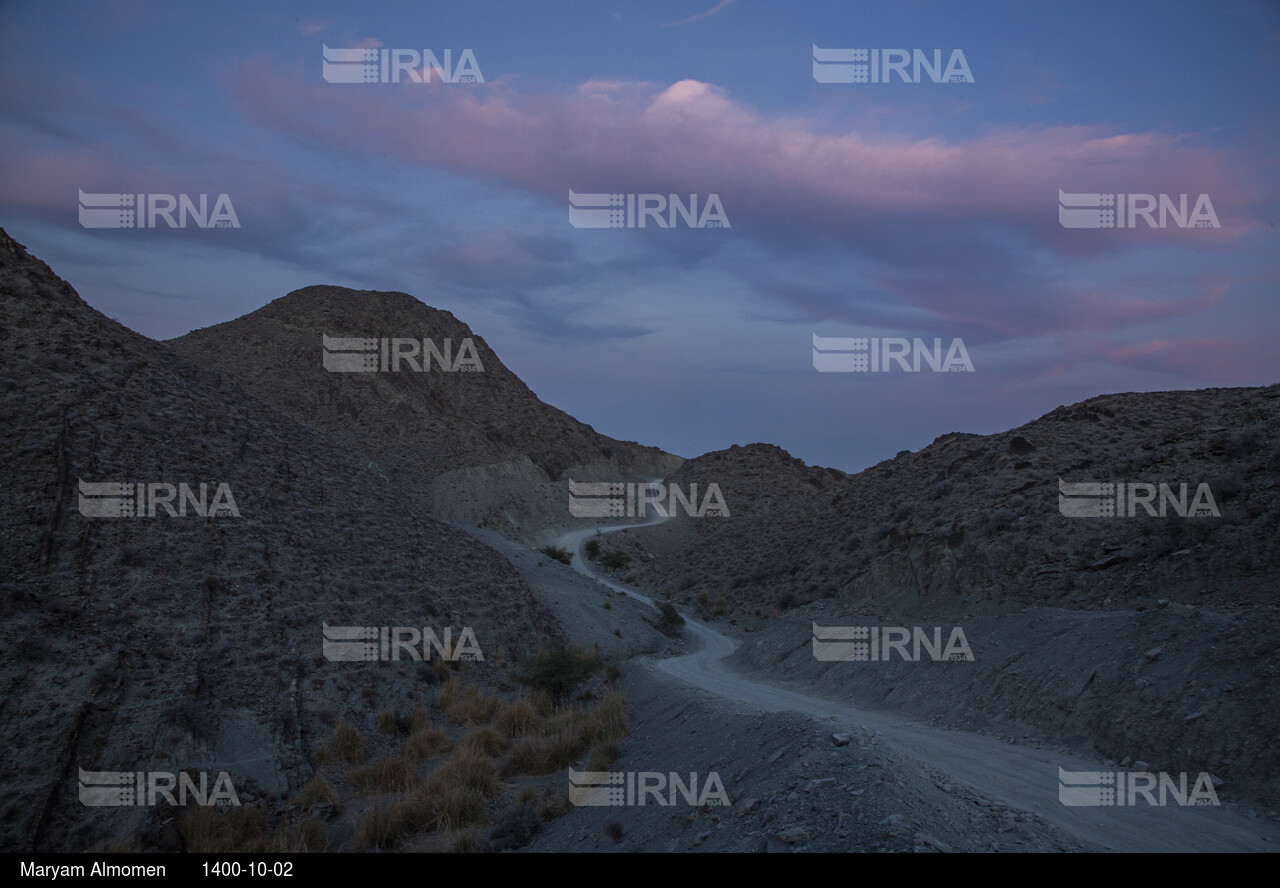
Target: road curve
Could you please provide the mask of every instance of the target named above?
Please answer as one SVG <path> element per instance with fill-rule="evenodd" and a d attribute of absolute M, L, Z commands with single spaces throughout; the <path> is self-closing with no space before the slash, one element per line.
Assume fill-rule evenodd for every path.
<path fill-rule="evenodd" d="M 725 662 L 739 643 L 686 614 L 686 629 L 700 644 L 692 653 L 648 662 L 653 669 L 743 707 L 766 712 L 794 712 L 826 722 L 833 730 L 858 727 L 875 732 L 884 742 L 1013 808 L 1034 813 L 1081 839 L 1123 852 L 1274 852 L 1280 849 L 1280 831 L 1272 821 L 1244 817 L 1231 810 L 1215 806 L 1179 806 L 1171 798 L 1165 807 L 1149 806 L 1144 802 L 1122 807 L 1066 807 L 1058 799 L 1058 771 L 1106 771 L 1105 763 L 1009 743 L 987 736 L 941 728 L 902 717 L 857 707 L 762 682 L 731 671 Z M 591 536 L 661 523 L 665 515 L 641 523 L 582 528 L 562 535 L 556 544 L 571 552 L 573 569 L 624 595 L 653 607 L 653 600 L 635 590 L 596 574 L 581 553 L 582 543 Z"/>

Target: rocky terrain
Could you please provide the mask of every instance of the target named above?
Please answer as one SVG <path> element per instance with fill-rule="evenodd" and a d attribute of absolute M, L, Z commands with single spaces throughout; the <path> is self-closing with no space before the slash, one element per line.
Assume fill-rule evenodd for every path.
<path fill-rule="evenodd" d="M 195 364 L 235 380 L 257 398 L 308 427 L 321 431 L 347 449 L 367 455 L 378 469 L 408 493 L 430 503 L 429 484 L 443 473 L 454 472 L 448 498 L 441 507 L 459 519 L 466 510 L 465 468 L 513 463 L 538 482 L 552 481 L 573 470 L 583 477 L 631 473 L 665 475 L 682 461 L 656 448 L 614 440 L 539 400 L 502 362 L 481 337 L 447 311 L 434 309 L 405 293 L 354 290 L 330 286 L 313 286 L 292 292 L 241 318 L 173 339 L 168 345 Z M 419 343 L 417 360 L 398 362 L 399 372 L 331 372 L 323 366 L 323 337 L 428 339 L 442 355 L 449 340 L 449 370 L 434 355 L 426 362 Z M 464 364 L 463 341 L 472 341 L 479 365 Z M 473 513 L 464 518 L 502 523 L 502 516 Z"/>
<path fill-rule="evenodd" d="M 746 500 L 728 519 L 709 518 L 629 533 L 635 579 L 653 592 L 758 635 L 734 656 L 739 667 L 835 696 L 959 726 L 1091 750 L 1115 762 L 1141 760 L 1168 771 L 1212 771 L 1240 797 L 1269 803 L 1276 796 L 1280 727 L 1280 612 L 1276 594 L 1280 571 L 1280 387 L 1108 395 L 1054 411 L 1020 428 L 990 436 L 950 434 L 916 453 L 906 452 L 858 474 L 780 496 L 760 489 L 765 508 L 748 510 L 768 453 L 780 478 L 796 471 L 795 460 L 758 444 L 700 457 L 680 468 L 683 478 L 722 485 L 730 505 Z M 974 651 L 974 663 L 820 663 L 809 650 L 813 625 L 962 627 Z M 1058 511 L 1059 481 L 1137 481 L 1189 485 L 1188 499 L 1207 482 L 1222 516 L 1150 517 L 1137 505 L 1135 517 L 1070 518 Z"/>
<path fill-rule="evenodd" d="M 0 771 L 0 847 L 11 850 L 288 848 L 292 850 L 1069 851 L 1115 847 L 1095 827 L 1092 841 L 1007 800 L 1014 791 L 955 778 L 943 751 L 965 745 L 1018 762 L 1054 806 L 1053 760 L 1212 774 L 1226 810 L 1258 828 L 1248 848 L 1276 834 L 1280 722 L 1280 550 L 1280 387 L 1099 396 L 998 435 L 951 434 L 854 475 L 804 464 L 772 444 L 737 446 L 690 460 L 602 435 L 539 400 L 462 322 L 405 294 L 306 287 L 238 320 L 163 343 L 144 338 L 95 312 L 44 264 L 0 231 L 0 416 L 7 430 L 1 474 L 15 506 L 0 519 L 1 734 L 12 754 Z M 231 818 L 178 821 L 164 808 L 94 808 L 78 804 L 78 770 L 229 771 L 245 805 Z M 729 513 L 628 527 L 639 519 L 576 519 L 568 509 L 568 479 L 718 485 Z M 572 807 L 564 783 L 568 768 L 720 774 L 730 806 Z M 321 625 L 473 627 L 483 661 L 330 662 L 320 652 Z M 483 372 L 332 373 L 323 367 L 322 336 L 473 339 Z M 813 656 L 814 625 L 962 628 L 973 661 L 824 662 Z M 1059 510 L 1060 482 L 1207 483 L 1219 515 L 1070 518 Z M 84 515 L 82 481 L 227 487 L 226 513 L 103 518 Z M 582 644 L 598 675 L 556 704 L 521 690 L 539 650 Z M 668 632 L 638 590 L 708 624 Z M 1124 837 L 1133 847 L 1167 848 L 1159 824 Z M 913 748 L 903 736 L 941 737 L 935 726 L 971 732 Z"/>
<path fill-rule="evenodd" d="M 77 803 L 78 770 L 177 771 L 185 767 L 228 772 L 246 800 L 279 795 L 309 778 L 316 741 L 341 717 L 370 731 L 378 711 L 418 691 L 435 677 L 417 663 L 340 663 L 321 658 L 321 625 L 389 626 L 472 627 L 486 660 L 459 665 L 481 676 L 563 634 L 508 562 L 489 548 L 435 520 L 367 457 L 277 411 L 227 377 L 106 319 L 8 235 L 0 232 L 0 414 L 5 430 L 1 477 L 13 505 L 0 520 L 0 604 L 4 618 L 0 662 L 0 737 L 10 753 L 1 769 L 0 846 L 10 850 L 83 849 L 129 829 L 153 829 L 157 809 L 90 808 Z M 106 481 L 228 486 L 239 517 L 167 517 L 87 518 L 79 509 L 80 481 Z"/>

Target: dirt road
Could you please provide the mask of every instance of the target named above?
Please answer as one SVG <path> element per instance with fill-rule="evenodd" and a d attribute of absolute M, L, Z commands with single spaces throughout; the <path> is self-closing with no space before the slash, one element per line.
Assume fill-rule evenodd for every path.
<path fill-rule="evenodd" d="M 1035 813 L 1082 839 L 1121 851 L 1144 852 L 1235 851 L 1273 852 L 1280 849 L 1280 830 L 1268 820 L 1247 818 L 1223 806 L 1180 806 L 1170 796 L 1166 806 L 1150 806 L 1140 797 L 1132 807 L 1067 807 L 1058 799 L 1059 771 L 1108 771 L 1105 763 L 1006 742 L 977 734 L 949 730 L 750 679 L 729 670 L 725 662 L 739 643 L 686 614 L 687 630 L 699 642 L 696 651 L 685 655 L 647 662 L 652 670 L 714 694 L 740 711 L 792 712 L 828 723 L 833 733 L 856 725 L 873 732 L 903 752 L 1017 809 Z M 652 599 L 632 589 L 596 574 L 581 552 L 582 543 L 591 536 L 662 522 L 661 515 L 635 525 L 590 527 L 563 534 L 557 544 L 573 553 L 573 568 L 618 592 L 653 607 Z M 1189 775 L 1189 790 L 1197 775 Z"/>

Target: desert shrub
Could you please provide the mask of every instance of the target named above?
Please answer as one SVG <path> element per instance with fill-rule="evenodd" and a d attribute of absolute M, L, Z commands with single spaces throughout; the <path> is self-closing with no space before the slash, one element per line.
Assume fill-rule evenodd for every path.
<path fill-rule="evenodd" d="M 570 696 L 579 685 L 603 668 L 603 662 L 598 653 L 579 647 L 542 647 L 516 676 L 517 681 L 547 693 L 553 702 L 561 702 Z"/>
<path fill-rule="evenodd" d="M 344 719 L 340 719 L 335 727 L 331 743 L 333 752 L 339 758 L 347 763 L 356 764 L 363 763 L 365 756 L 365 739 L 357 727 L 349 724 Z"/>
<path fill-rule="evenodd" d="M 601 551 L 599 541 L 592 539 L 594 540 L 588 540 L 584 545 L 584 550 L 588 559 L 594 559 L 598 557 Z"/>
<path fill-rule="evenodd" d="M 327 851 L 330 846 L 329 829 L 323 821 L 315 818 L 308 818 L 295 823 L 282 826 L 275 837 L 271 851 L 278 853 L 315 853 Z"/>
<path fill-rule="evenodd" d="M 506 748 L 506 739 L 491 727 L 484 726 L 467 734 L 457 745 L 457 749 L 475 752 L 485 756 L 494 756 L 499 754 Z"/>
<path fill-rule="evenodd" d="M 510 701 L 504 702 L 493 718 L 493 725 L 504 737 L 513 738 L 531 735 L 537 731 L 543 716 L 550 708 L 549 696 L 544 692 L 537 691 Z"/>
<path fill-rule="evenodd" d="M 664 601 L 657 604 L 659 619 L 655 625 L 658 630 L 669 636 L 679 637 L 682 633 L 685 622 L 684 618 L 680 615 L 675 607 L 668 602 Z"/>
<path fill-rule="evenodd" d="M 631 556 L 619 551 L 610 551 L 602 556 L 601 563 L 605 568 L 611 571 L 627 568 L 631 560 Z"/>
<path fill-rule="evenodd" d="M 412 808 L 405 804 L 384 803 L 375 805 L 362 813 L 356 824 L 354 842 L 357 849 L 362 850 L 380 849 L 387 850 L 394 848 L 403 838 L 420 828 L 420 824 L 416 823 L 412 815 Z"/>
<path fill-rule="evenodd" d="M 462 788 L 476 793 L 485 799 L 496 794 L 498 788 L 497 771 L 491 758 L 482 751 L 460 745 L 445 763 L 440 766 L 429 778 L 433 788 L 437 790 Z"/>
<path fill-rule="evenodd" d="M 463 686 L 459 683 L 457 692 L 451 695 L 447 703 L 442 703 L 438 697 L 436 702 L 456 724 L 482 724 L 488 722 L 502 705 L 499 699 L 487 695 L 478 687 L 474 685 Z"/>
<path fill-rule="evenodd" d="M 178 816 L 177 827 L 185 845 L 185 850 L 190 853 L 263 852 L 269 850 L 266 834 L 267 826 L 266 813 L 256 806 L 237 807 L 228 809 L 212 806 L 197 806 L 185 809 Z"/>
<path fill-rule="evenodd" d="M 414 759 L 425 759 L 447 751 L 450 747 L 450 743 L 444 730 L 436 726 L 426 719 L 424 714 L 422 721 L 418 720 L 415 713 L 414 725 L 401 748 L 403 754 Z"/>
<path fill-rule="evenodd" d="M 339 803 L 338 795 L 322 776 L 316 774 L 299 789 L 294 797 L 294 801 L 302 811 L 309 810 L 314 804 L 331 804 L 336 811 Z"/>
<path fill-rule="evenodd" d="M 541 549 L 542 553 L 555 560 L 567 565 L 572 565 L 572 555 L 564 549 L 559 547 L 549 545 Z"/>
<path fill-rule="evenodd" d="M 414 757 L 403 753 L 385 757 L 351 770 L 347 776 L 347 781 L 358 788 L 367 791 L 406 791 L 418 783 L 417 763 Z"/>

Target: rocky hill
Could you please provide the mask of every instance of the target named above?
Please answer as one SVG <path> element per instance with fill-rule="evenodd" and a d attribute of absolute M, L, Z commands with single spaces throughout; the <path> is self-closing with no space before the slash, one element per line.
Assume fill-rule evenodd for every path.
<path fill-rule="evenodd" d="M 253 394 L 271 387 L 265 380 L 243 388 L 234 375 L 215 371 L 252 346 L 214 356 L 192 343 L 179 350 L 132 332 L 93 310 L 44 264 L 0 230 L 0 422 L 5 427 L 0 473 L 11 507 L 0 516 L 0 739 L 9 753 L 0 769 L 0 848 L 80 850 L 111 836 L 139 830 L 163 848 L 159 808 L 86 807 L 77 802 L 78 771 L 227 771 L 244 800 L 282 794 L 310 776 L 315 740 L 342 718 L 370 733 L 379 707 L 406 704 L 436 672 L 420 663 L 331 662 L 321 656 L 322 625 L 449 627 L 471 627 L 486 660 L 455 665 L 481 676 L 502 658 L 514 660 L 561 632 L 508 562 L 487 547 L 429 517 L 382 468 L 314 425 L 304 425 Z M 332 415 L 384 434 L 402 413 L 406 430 L 419 420 L 400 388 L 419 381 L 375 379 L 361 397 L 321 386 L 307 403 L 328 402 Z M 334 294 L 296 294 L 268 311 L 268 317 L 323 302 L 324 322 L 346 332 L 366 329 L 358 303 L 347 320 Z M 468 382 L 502 391 L 506 373 L 482 346 L 487 373 L 443 380 L 427 390 L 462 411 Z M 86 484 L 141 484 L 142 516 L 91 517 L 110 497 Z M 404 295 L 374 299 L 432 319 L 432 312 Z M 280 345 L 279 361 L 304 360 L 301 340 Z M 318 365 L 319 327 L 306 356 Z M 125 501 L 138 504 L 135 486 Z"/>
<path fill-rule="evenodd" d="M 705 529 L 678 548 L 662 528 L 631 531 L 632 558 L 646 565 L 636 578 L 711 618 L 728 620 L 755 636 L 737 655 L 737 663 L 761 676 L 781 676 L 836 696 L 967 727 L 1087 747 L 1119 761 L 1127 757 L 1173 769 L 1206 767 L 1261 797 L 1275 789 L 1280 751 L 1269 739 L 1280 735 L 1280 601 L 1280 477 L 1280 385 L 1261 388 L 1107 395 L 1056 410 L 1025 426 L 995 435 L 948 434 L 916 453 L 902 453 L 862 472 L 778 496 L 760 492 L 762 508 L 736 508 L 728 519 L 697 519 Z M 961 626 L 976 658 L 967 664 L 818 662 L 810 648 L 813 622 L 823 626 Z M 1135 482 L 1132 518 L 1126 494 L 1116 517 L 1071 517 L 1077 496 L 1062 483 Z M 756 455 L 744 449 L 692 459 L 680 474 L 735 487 L 754 474 Z M 1166 496 L 1163 517 L 1150 515 L 1140 500 L 1153 490 L 1152 507 L 1159 513 L 1162 483 L 1188 514 L 1182 518 Z M 1197 517 L 1193 507 L 1200 484 L 1206 484 L 1213 507 Z"/>
<path fill-rule="evenodd" d="M 231 378 L 260 399 L 303 424 L 325 433 L 352 451 L 368 455 L 387 477 L 428 502 L 427 486 L 442 473 L 484 465 L 529 461 L 553 481 L 569 470 L 611 474 L 665 474 L 682 461 L 658 449 L 610 439 L 541 400 L 503 364 L 484 339 L 447 311 L 437 310 L 404 293 L 354 290 L 330 286 L 312 286 L 293 292 L 239 319 L 193 332 L 170 342 L 173 349 L 197 364 Z M 333 372 L 324 365 L 341 351 L 324 347 L 325 337 L 373 340 L 367 353 L 375 357 L 372 372 Z M 397 349 L 406 357 L 392 360 L 391 350 Z M 384 338 L 387 360 L 381 360 Z"/>

